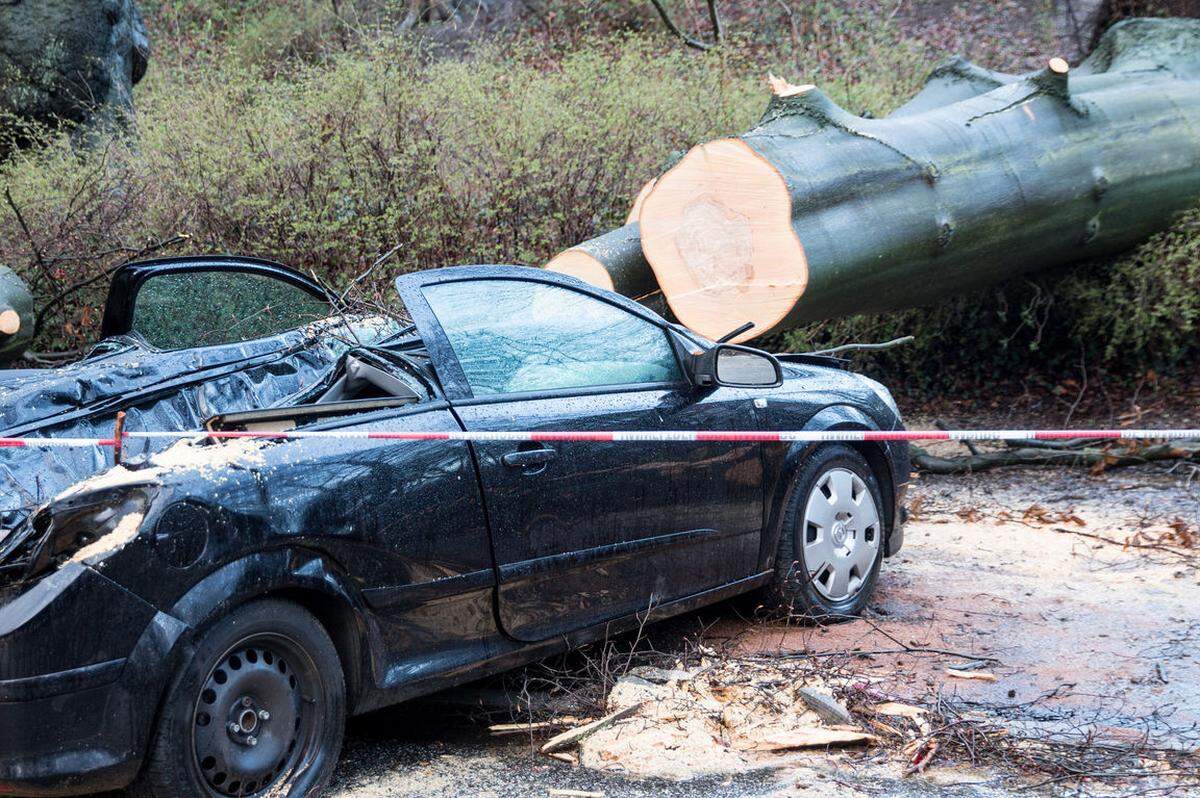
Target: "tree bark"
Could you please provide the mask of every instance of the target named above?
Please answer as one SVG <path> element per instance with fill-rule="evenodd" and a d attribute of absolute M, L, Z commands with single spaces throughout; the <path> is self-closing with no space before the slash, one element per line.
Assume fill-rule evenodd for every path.
<path fill-rule="evenodd" d="M 675 316 L 698 333 L 714 337 L 749 319 L 757 325 L 743 339 L 821 319 L 923 305 L 1027 271 L 1116 253 L 1163 227 L 1200 196 L 1200 20 L 1128 20 L 1107 32 L 1091 56 L 1068 76 L 1067 63 L 1055 58 L 1042 71 L 1019 77 L 985 70 L 958 60 L 942 63 L 916 98 L 885 119 L 864 119 L 844 111 L 816 88 L 773 81 L 774 95 L 761 122 L 746 134 L 698 145 L 655 183 L 638 213 L 642 253 Z M 634 276 L 642 266 L 627 229 L 623 247 L 605 251 L 604 271 L 644 290 L 646 280 Z"/>
<path fill-rule="evenodd" d="M 635 298 L 649 296 L 658 290 L 652 270 L 643 255 L 638 223 L 635 221 L 563 252 L 546 264 L 546 268 L 571 275 L 591 284 Z"/>
<path fill-rule="evenodd" d="M 956 56 L 939 63 L 930 74 L 921 90 L 909 101 L 892 112 L 888 117 L 908 116 L 939 108 L 984 94 L 1002 86 L 1019 81 L 1021 76 L 989 70 L 974 64 L 961 57 Z"/>

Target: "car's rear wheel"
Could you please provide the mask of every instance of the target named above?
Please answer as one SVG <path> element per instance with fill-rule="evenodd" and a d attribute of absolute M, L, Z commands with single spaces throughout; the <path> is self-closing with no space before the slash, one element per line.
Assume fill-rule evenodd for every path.
<path fill-rule="evenodd" d="M 771 609 L 820 621 L 833 621 L 858 615 L 872 596 L 883 554 L 885 529 L 882 497 L 878 482 L 865 458 L 851 447 L 838 445 L 819 448 L 799 472 L 785 514 L 778 545 L 774 581 L 767 595 Z"/>
<path fill-rule="evenodd" d="M 215 624 L 203 634 L 173 682 L 162 708 L 146 766 L 133 789 L 133 795 L 157 798 L 180 795 L 231 798 L 264 794 L 299 796 L 315 795 L 331 778 L 343 738 L 345 701 L 344 680 L 336 649 L 318 620 L 296 604 L 275 600 L 262 600 L 243 606 Z"/>

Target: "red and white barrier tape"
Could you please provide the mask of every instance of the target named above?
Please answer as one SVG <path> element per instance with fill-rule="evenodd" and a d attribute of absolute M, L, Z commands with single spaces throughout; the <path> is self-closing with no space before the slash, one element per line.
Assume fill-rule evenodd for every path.
<path fill-rule="evenodd" d="M 935 430 L 869 431 L 859 430 L 766 432 L 717 430 L 709 431 L 446 431 L 429 432 L 348 430 L 266 432 L 236 432 L 173 431 L 147 432 L 125 431 L 120 435 L 123 441 L 142 439 L 185 439 L 192 438 L 297 440 L 310 439 L 353 439 L 415 441 L 461 440 L 465 441 L 532 442 L 855 442 L 1051 440 L 1078 439 L 1117 440 L 1167 440 L 1200 439 L 1200 429 L 1144 430 Z M 117 443 L 116 438 L 36 438 L 0 438 L 0 447 L 114 447 Z"/>

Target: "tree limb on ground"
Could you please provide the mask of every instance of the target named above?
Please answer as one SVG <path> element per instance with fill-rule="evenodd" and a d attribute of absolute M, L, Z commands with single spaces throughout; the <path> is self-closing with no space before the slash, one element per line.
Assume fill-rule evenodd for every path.
<path fill-rule="evenodd" d="M 1032 446 L 979 453 L 962 457 L 940 457 L 929 453 L 920 447 L 910 444 L 910 455 L 914 468 L 927 473 L 953 475 L 979 472 L 1007 466 L 1084 466 L 1099 470 L 1141 465 L 1152 462 L 1175 460 L 1200 462 L 1200 441 L 1178 441 L 1172 443 L 1156 444 L 1133 449 L 1110 449 L 1095 447 L 1064 449 L 1055 449 Z"/>

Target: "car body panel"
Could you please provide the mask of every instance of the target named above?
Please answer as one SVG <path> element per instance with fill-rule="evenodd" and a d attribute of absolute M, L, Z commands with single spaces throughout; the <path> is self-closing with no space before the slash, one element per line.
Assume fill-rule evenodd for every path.
<path fill-rule="evenodd" d="M 536 641 L 630 613 L 646 611 L 658 604 L 730 582 L 754 571 L 762 525 L 762 445 L 754 443 L 686 444 L 675 442 L 562 442 L 546 443 L 474 442 L 500 579 L 499 613 L 506 632 L 521 640 Z M 737 389 L 720 389 L 701 395 L 687 388 L 648 387 L 587 397 L 528 398 L 455 407 L 466 430 L 689 430 L 719 428 L 755 429 L 751 396 Z M 554 459 L 526 468 L 504 464 L 504 457 L 530 451 L 543 452 Z M 686 548 L 690 568 L 672 568 Z"/>
<path fill-rule="evenodd" d="M 497 611 L 504 630 L 515 639 L 532 642 L 559 635 L 735 581 L 755 569 L 762 528 L 762 445 L 755 443 L 714 444 L 557 442 L 532 444 L 472 443 L 490 526 L 499 582 Z M 678 383 L 605 386 L 476 397 L 441 321 L 426 298 L 425 288 L 475 280 L 519 280 L 577 291 L 657 328 L 679 355 L 683 348 L 665 322 L 640 304 L 557 273 L 482 266 L 424 272 L 399 278 L 396 287 L 432 353 L 441 383 L 466 431 L 658 430 L 757 429 L 753 400 L 760 392 L 734 388 L 695 389 L 685 378 L 681 362 Z M 505 460 L 532 455 L 540 460 L 522 468 Z M 671 568 L 685 549 L 691 568 Z"/>

